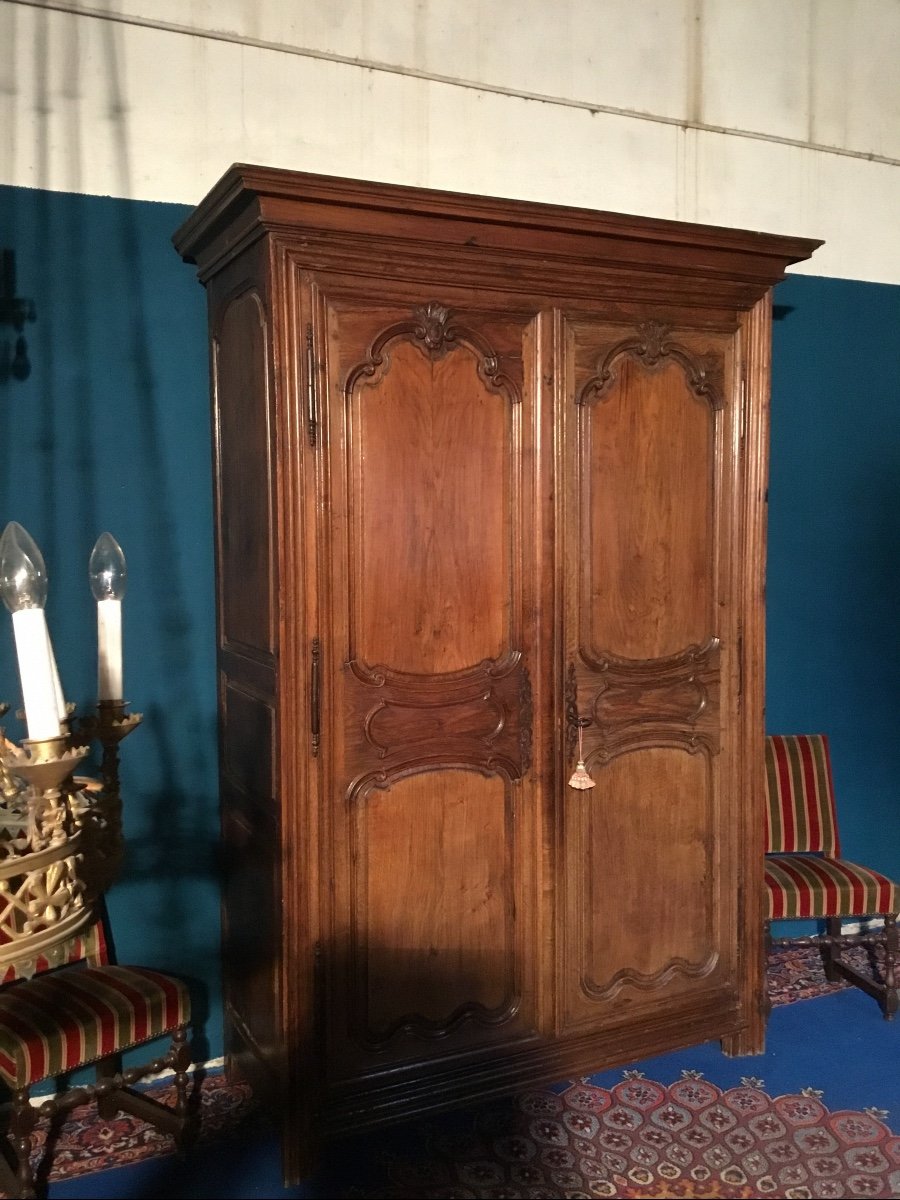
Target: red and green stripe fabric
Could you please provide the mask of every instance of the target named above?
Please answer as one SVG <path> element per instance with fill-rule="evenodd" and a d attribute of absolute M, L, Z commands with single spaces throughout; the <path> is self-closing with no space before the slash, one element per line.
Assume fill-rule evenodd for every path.
<path fill-rule="evenodd" d="M 20 978 L 28 978 L 52 969 L 61 963 L 71 964 L 84 961 L 93 966 L 103 965 L 109 961 L 109 952 L 102 920 L 98 919 L 85 930 L 72 938 L 59 949 L 55 964 L 43 954 L 30 964 L 27 974 L 20 963 L 12 963 L 7 966 L 5 973 L 0 980 L 0 984 L 6 984 Z M 0 944 L 9 942 L 0 929 Z"/>
<path fill-rule="evenodd" d="M 828 742 L 826 735 L 810 734 L 806 735 L 768 735 L 765 742 L 766 830 L 766 853 L 784 854 L 801 853 L 818 853 L 837 858 L 840 852 Z"/>
<path fill-rule="evenodd" d="M 767 856 L 765 860 L 765 878 L 769 920 L 842 916 L 861 916 L 896 913 L 900 899 L 898 886 L 880 873 L 846 860 L 810 855 L 786 854 Z"/>
<path fill-rule="evenodd" d="M 184 982 L 146 968 L 107 966 L 99 967 L 69 967 L 8 985 L 0 993 L 0 1075 L 10 1088 L 19 1089 L 153 1039 L 186 1024 L 190 1018 L 190 997 Z"/>

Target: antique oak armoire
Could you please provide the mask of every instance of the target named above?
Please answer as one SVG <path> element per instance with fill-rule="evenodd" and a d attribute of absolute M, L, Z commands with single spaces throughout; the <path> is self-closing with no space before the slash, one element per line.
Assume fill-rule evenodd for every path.
<path fill-rule="evenodd" d="M 179 254 L 196 264 L 208 292 L 214 438 L 227 1061 L 259 1087 L 270 1085 L 284 1119 L 285 1178 L 297 1180 L 317 1139 L 716 1038 L 733 1055 L 762 1050 L 762 939 L 763 589 L 771 286 L 818 241 L 235 165 L 174 235 Z M 570 788 L 580 732 L 593 788 Z"/>

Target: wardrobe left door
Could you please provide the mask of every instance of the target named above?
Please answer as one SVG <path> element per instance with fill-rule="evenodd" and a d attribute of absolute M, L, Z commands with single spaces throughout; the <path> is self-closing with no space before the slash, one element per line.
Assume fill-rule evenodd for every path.
<path fill-rule="evenodd" d="M 444 283 L 319 274 L 302 281 L 321 464 L 321 732 L 323 993 L 328 1103 L 336 1125 L 417 1110 L 415 1081 L 463 1095 L 479 1062 L 520 1051 L 540 1038 L 540 796 L 534 767 L 535 729 L 547 719 L 534 697 L 544 658 L 535 619 L 544 571 L 538 456 L 540 322 L 536 312 Z"/>

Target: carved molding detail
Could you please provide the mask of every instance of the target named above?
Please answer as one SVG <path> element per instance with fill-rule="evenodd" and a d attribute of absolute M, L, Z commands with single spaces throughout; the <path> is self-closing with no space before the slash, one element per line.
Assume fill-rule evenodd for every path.
<path fill-rule="evenodd" d="M 449 352 L 458 348 L 466 349 L 475 357 L 478 376 L 486 386 L 501 393 L 514 405 L 522 400 L 521 389 L 512 378 L 501 370 L 500 357 L 481 334 L 471 328 L 453 323 L 453 311 L 436 301 L 413 308 L 411 320 L 397 323 L 385 329 L 374 340 L 365 360 L 349 371 L 345 386 L 345 397 L 349 398 L 360 384 L 377 385 L 390 370 L 390 343 L 399 340 L 409 341 L 434 360 L 442 358 Z"/>
<path fill-rule="evenodd" d="M 603 399 L 615 378 L 615 363 L 619 357 L 626 355 L 636 359 L 650 371 L 667 365 L 667 360 L 674 360 L 683 368 L 688 385 L 695 396 L 708 402 L 711 408 L 718 410 L 724 408 L 724 377 L 722 357 L 716 354 L 696 355 L 679 343 L 670 339 L 671 327 L 655 320 L 638 325 L 637 335 L 622 340 L 613 345 L 598 363 L 595 374 L 585 384 L 576 398 L 576 404 L 587 405 Z"/>
<path fill-rule="evenodd" d="M 611 652 L 604 652 L 598 657 L 582 652 L 582 656 L 586 665 L 596 671 L 607 672 L 643 672 L 655 675 L 661 673 L 665 674 L 706 663 L 720 649 L 720 639 L 714 636 L 709 638 L 702 644 L 693 643 L 672 655 L 654 659 L 632 659 L 617 655 Z"/>
<path fill-rule="evenodd" d="M 577 673 L 574 663 L 570 662 L 567 669 L 565 685 L 566 745 L 567 761 L 574 757 L 577 740 L 578 720 L 580 715 L 578 708 L 578 690 Z"/>
<path fill-rule="evenodd" d="M 362 800 L 371 788 L 385 789 L 404 776 L 428 770 L 464 768 L 488 775 L 500 773 L 512 781 L 520 778 L 530 769 L 533 733 L 533 707 L 530 678 L 520 652 L 512 651 L 499 660 L 486 660 L 469 669 L 437 675 L 416 675 L 354 661 L 346 664 L 346 750 L 351 779 L 346 793 L 348 800 Z"/>
<path fill-rule="evenodd" d="M 416 741 L 426 741 L 447 729 L 445 736 L 471 736 L 489 748 L 503 731 L 507 716 L 505 707 L 491 689 L 477 688 L 473 693 L 455 697 L 450 701 L 438 696 L 426 698 L 380 700 L 365 717 L 365 733 L 367 739 L 383 760 L 404 740 L 403 718 L 410 717 L 416 721 Z M 390 737 L 392 727 L 396 727 L 395 738 Z"/>
<path fill-rule="evenodd" d="M 643 974 L 637 971 L 625 968 L 619 971 L 604 985 L 599 985 L 585 976 L 580 981 L 583 993 L 593 1001 L 611 1001 L 626 985 L 648 991 L 663 987 L 677 975 L 681 975 L 694 979 L 707 977 L 718 964 L 718 954 L 713 950 L 702 962 L 692 963 L 682 958 L 673 958 L 653 974 Z"/>
<path fill-rule="evenodd" d="M 414 336 L 424 342 L 426 348 L 435 355 L 442 355 L 456 340 L 455 330 L 449 324 L 451 314 L 448 308 L 436 302 L 430 302 L 426 305 L 417 307 L 413 310 L 416 323 L 413 330 Z"/>
<path fill-rule="evenodd" d="M 460 1005 L 444 1020 L 434 1020 L 415 1013 L 405 1014 L 379 1029 L 356 1027 L 355 1040 L 367 1050 L 374 1051 L 384 1049 L 398 1034 L 406 1034 L 425 1040 L 439 1040 L 447 1037 L 468 1022 L 487 1027 L 496 1027 L 511 1021 L 517 1016 L 521 1002 L 519 997 L 514 994 L 503 1000 L 497 1007 L 490 1009 L 478 1002 L 466 1002 Z"/>
<path fill-rule="evenodd" d="M 527 668 L 523 664 L 520 675 L 519 700 L 519 735 L 521 770 L 523 775 L 529 771 L 532 763 L 533 733 L 533 699 L 530 675 Z"/>
<path fill-rule="evenodd" d="M 576 717 L 589 714 L 592 722 L 585 730 L 585 762 L 603 763 L 624 752 L 641 746 L 660 745 L 678 746 L 693 754 L 702 750 L 715 755 L 720 748 L 719 707 L 721 645 L 714 636 L 702 645 L 691 645 L 673 656 L 652 660 L 630 660 L 607 653 L 596 659 L 584 654 L 580 671 L 570 664 L 566 693 L 567 718 L 570 742 L 574 742 Z"/>
<path fill-rule="evenodd" d="M 503 657 L 496 659 L 484 659 L 472 666 L 449 672 L 426 675 L 398 670 L 382 664 L 369 664 L 359 659 L 353 659 L 346 664 L 347 668 L 360 683 L 376 687 L 427 688 L 437 684 L 453 685 L 458 682 L 467 681 L 479 676 L 495 679 L 506 677 L 522 663 L 522 653 L 517 650 L 507 650 Z"/>

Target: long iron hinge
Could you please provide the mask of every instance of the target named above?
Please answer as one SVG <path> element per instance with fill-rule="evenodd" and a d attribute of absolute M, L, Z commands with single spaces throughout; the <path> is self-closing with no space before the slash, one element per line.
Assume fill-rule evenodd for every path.
<path fill-rule="evenodd" d="M 318 755 L 320 743 L 320 694 L 321 650 L 320 641 L 317 637 L 312 639 L 311 648 L 310 696 L 310 718 L 311 750 L 314 757 Z"/>
<path fill-rule="evenodd" d="M 317 426 L 316 403 L 316 366 L 311 323 L 306 325 L 306 356 L 307 378 L 307 422 L 309 443 L 313 448 L 316 444 Z"/>

